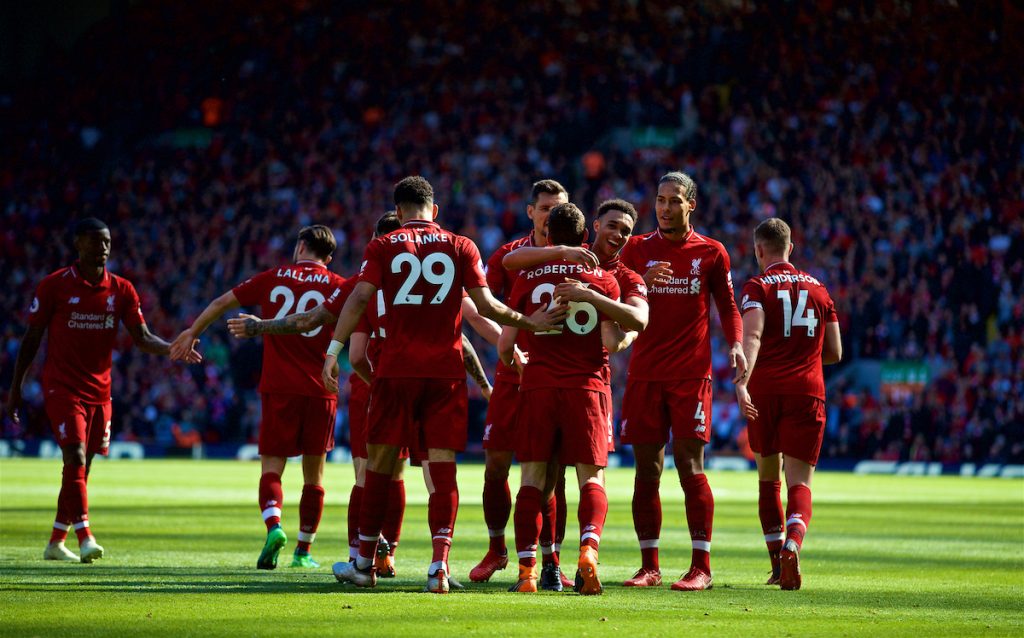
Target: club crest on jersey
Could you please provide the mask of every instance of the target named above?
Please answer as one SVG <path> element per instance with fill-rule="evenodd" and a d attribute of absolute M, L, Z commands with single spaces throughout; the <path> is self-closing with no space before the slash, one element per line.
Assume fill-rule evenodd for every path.
<path fill-rule="evenodd" d="M 115 309 L 115 301 L 116 295 L 109 295 L 107 298 L 107 311 L 112 313 Z"/>
<path fill-rule="evenodd" d="M 691 266 L 690 275 L 701 275 L 701 258 L 695 258 L 691 260 Z"/>
<path fill-rule="evenodd" d="M 490 437 L 492 428 L 492 424 L 486 424 L 485 427 L 483 438 L 484 441 L 490 440 Z"/>

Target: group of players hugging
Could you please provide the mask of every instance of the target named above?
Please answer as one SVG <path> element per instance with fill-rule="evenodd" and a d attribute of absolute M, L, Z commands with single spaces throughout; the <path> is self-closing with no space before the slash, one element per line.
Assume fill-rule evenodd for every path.
<path fill-rule="evenodd" d="M 108 453 L 111 420 L 110 375 L 117 325 L 123 323 L 140 350 L 191 363 L 200 362 L 199 337 L 218 317 L 240 306 L 259 307 L 259 317 L 243 313 L 227 323 L 238 339 L 263 335 L 260 507 L 268 532 L 256 567 L 273 570 L 287 539 L 281 525 L 283 495 L 281 479 L 288 457 L 301 456 L 304 484 L 299 504 L 299 529 L 292 567 L 319 567 L 310 554 L 323 508 L 325 454 L 333 447 L 340 353 L 346 341 L 352 368 L 349 416 L 355 479 L 348 506 L 350 558 L 333 566 L 335 578 L 365 588 L 393 575 L 405 506 L 404 460 L 421 465 L 429 495 L 428 516 L 433 552 L 425 590 L 441 594 L 461 587 L 448 564 L 459 501 L 456 456 L 467 444 L 467 369 L 489 400 L 483 444 L 486 457 L 483 505 L 490 547 L 468 579 L 483 583 L 508 565 L 505 527 L 512 515 L 520 575 L 509 591 L 573 590 L 584 595 L 601 594 L 597 557 L 608 506 L 603 472 L 614 443 L 609 355 L 632 345 L 619 439 L 632 447 L 636 467 L 632 512 L 643 563 L 627 587 L 660 587 L 659 540 L 662 524 L 660 485 L 666 444 L 672 443 L 692 546 L 691 565 L 672 590 L 709 590 L 713 585 L 710 557 L 714 500 L 704 470 L 704 449 L 712 434 L 711 304 L 715 304 L 729 349 L 738 404 L 749 423 L 749 442 L 757 457 L 760 518 L 773 572 L 768 583 L 795 590 L 801 586 L 800 549 L 811 518 L 811 480 L 825 424 L 823 366 L 840 360 L 842 346 L 833 302 L 822 283 L 788 262 L 793 247 L 788 224 L 774 217 L 759 223 L 752 238 L 761 273 L 745 283 L 737 307 L 726 248 L 690 226 L 697 203 L 696 183 L 685 173 L 671 171 L 659 180 L 655 208 L 657 231 L 633 237 L 637 214 L 631 203 L 617 198 L 599 204 L 591 224 L 557 181 L 535 182 L 526 211 L 534 226 L 529 235 L 500 247 L 484 267 L 474 242 L 440 227 L 432 186 L 419 175 L 402 179 L 394 188 L 395 210 L 380 218 L 358 275 L 345 279 L 327 269 L 337 242 L 327 226 L 307 226 L 298 233 L 293 262 L 255 275 L 217 298 L 171 344 L 148 331 L 133 284 L 107 270 L 112 235 L 104 222 L 91 218 L 76 223 L 73 241 L 79 260 L 43 279 L 31 304 L 9 396 L 8 413 L 17 421 L 23 382 L 45 333 L 50 337 L 42 375 L 46 412 L 63 453 L 63 478 L 51 537 L 43 558 L 91 562 L 105 554 L 88 525 L 87 480 L 93 455 Z M 566 522 L 564 467 L 575 466 L 579 487 L 579 553 L 575 580 L 565 578 L 559 563 Z M 500 361 L 492 389 L 462 328 L 463 318 L 498 350 Z M 521 465 L 521 484 L 513 505 L 507 476 L 514 456 Z M 63 544 L 71 527 L 79 540 L 79 556 Z M 780 478 L 784 469 L 788 490 L 787 509 L 783 511 Z"/>

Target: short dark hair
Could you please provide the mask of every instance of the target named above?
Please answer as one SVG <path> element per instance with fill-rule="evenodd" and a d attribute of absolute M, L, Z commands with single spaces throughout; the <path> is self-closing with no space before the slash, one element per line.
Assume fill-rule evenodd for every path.
<path fill-rule="evenodd" d="M 401 222 L 396 211 L 392 210 L 383 214 L 377 221 L 375 225 L 375 237 L 379 237 L 399 229 L 401 226 Z"/>
<path fill-rule="evenodd" d="M 552 208 L 547 221 L 549 242 L 553 245 L 580 246 L 584 241 L 586 234 L 586 218 L 580 209 L 572 203 L 561 203 Z"/>
<path fill-rule="evenodd" d="M 680 171 L 672 171 L 662 176 L 658 183 L 659 185 L 666 182 L 673 182 L 683 187 L 685 200 L 696 200 L 697 188 L 695 181 L 688 175 Z"/>
<path fill-rule="evenodd" d="M 324 225 L 313 225 L 301 229 L 298 235 L 298 240 L 305 243 L 306 247 L 314 253 L 318 258 L 323 259 L 332 256 L 337 246 L 337 242 L 331 229 Z"/>
<path fill-rule="evenodd" d="M 426 179 L 418 175 L 404 178 L 397 183 L 394 188 L 394 203 L 396 206 L 406 206 L 411 205 L 417 207 L 432 204 L 434 200 L 434 192 L 432 187 Z"/>
<path fill-rule="evenodd" d="M 756 228 L 754 232 L 754 239 L 755 243 L 761 243 L 765 245 L 768 250 L 775 254 L 782 254 L 791 242 L 791 230 L 788 224 L 784 221 L 778 218 L 770 218 L 761 222 Z"/>
<path fill-rule="evenodd" d="M 94 217 L 87 217 L 89 218 L 84 218 L 75 223 L 73 227 L 73 237 L 78 237 L 87 233 L 101 231 L 109 229 L 106 223 Z"/>
<path fill-rule="evenodd" d="M 607 200 L 601 203 L 598 208 L 594 219 L 600 219 L 607 213 L 611 211 L 618 211 L 630 217 L 635 224 L 638 218 L 637 212 L 634 206 L 626 200 L 616 198 Z"/>
<path fill-rule="evenodd" d="M 551 179 L 544 179 L 534 183 L 531 190 L 531 194 L 530 205 L 536 204 L 540 194 L 545 194 L 556 195 L 564 193 L 568 199 L 568 191 L 558 182 Z"/>

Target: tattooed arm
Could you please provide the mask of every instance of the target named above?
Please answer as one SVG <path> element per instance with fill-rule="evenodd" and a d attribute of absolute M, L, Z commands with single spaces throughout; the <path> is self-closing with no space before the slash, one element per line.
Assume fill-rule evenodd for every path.
<path fill-rule="evenodd" d="M 479 387 L 485 398 L 489 401 L 492 388 L 486 375 L 476 352 L 469 339 L 463 333 L 462 337 L 463 355 L 465 368 L 467 372 L 474 380 Z"/>
<path fill-rule="evenodd" d="M 279 319 L 268 320 L 260 319 L 256 316 L 243 313 L 236 318 L 228 319 L 228 326 L 231 334 L 237 338 L 249 338 L 264 334 L 294 334 L 306 332 L 334 322 L 338 319 L 321 304 L 306 312 L 286 316 Z"/>

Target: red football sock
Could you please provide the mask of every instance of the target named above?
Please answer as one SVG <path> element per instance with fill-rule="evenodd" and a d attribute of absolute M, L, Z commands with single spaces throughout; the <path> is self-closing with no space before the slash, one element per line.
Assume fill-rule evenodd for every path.
<path fill-rule="evenodd" d="M 779 554 L 785 537 L 784 526 L 784 514 L 780 495 L 781 487 L 781 481 L 767 481 L 761 480 L 759 484 L 759 498 L 758 505 L 760 521 L 773 571 L 777 571 L 779 564 Z"/>
<path fill-rule="evenodd" d="M 514 519 L 516 547 L 520 565 L 532 567 L 536 565 L 536 551 L 542 524 L 542 514 L 543 494 L 540 489 L 529 486 L 522 486 L 518 493 L 515 506 Z"/>
<path fill-rule="evenodd" d="M 556 498 L 553 494 L 546 501 L 542 499 L 542 525 L 539 537 L 539 544 L 542 551 L 544 564 L 554 563 L 558 565 L 558 557 L 554 552 L 554 547 L 555 533 L 557 525 L 557 502 Z"/>
<path fill-rule="evenodd" d="M 348 538 L 350 553 L 350 559 L 354 559 L 358 553 L 359 542 L 358 533 L 358 524 L 364 488 L 357 485 L 353 485 L 350 495 L 347 512 Z"/>
<path fill-rule="evenodd" d="M 684 478 L 680 481 L 684 491 L 686 516 L 691 538 L 692 550 L 691 567 L 696 567 L 711 575 L 710 554 L 714 508 L 714 499 L 705 474 L 701 473 Z"/>
<path fill-rule="evenodd" d="M 646 480 L 637 477 L 634 481 L 634 493 L 632 503 L 633 520 L 642 555 L 642 569 L 660 571 L 659 556 L 658 548 L 662 523 L 662 510 L 660 498 L 660 479 Z"/>
<path fill-rule="evenodd" d="M 553 547 L 555 558 L 555 563 L 559 562 L 560 547 L 565 537 L 567 521 L 567 506 L 565 488 L 565 479 L 563 474 L 559 479 L 556 486 L 554 495 L 556 500 L 555 533 Z"/>
<path fill-rule="evenodd" d="M 70 527 L 70 517 L 67 512 L 66 502 L 71 489 L 65 487 L 62 477 L 62 485 L 58 497 L 56 515 L 51 534 L 50 541 L 51 544 L 65 541 Z"/>
<path fill-rule="evenodd" d="M 428 503 L 428 520 L 432 537 L 432 564 L 427 574 L 433 573 L 442 566 L 448 574 L 448 555 L 452 542 L 459 501 L 459 496 L 456 477 L 456 464 L 452 462 L 436 462 L 430 461 L 429 466 L 430 477 L 434 487 L 434 493 L 430 495 Z"/>
<path fill-rule="evenodd" d="M 406 505 L 406 496 L 404 480 L 391 480 L 391 489 L 382 526 L 382 534 L 390 545 L 390 552 L 393 556 L 395 549 L 399 543 Z"/>
<path fill-rule="evenodd" d="M 259 505 L 268 531 L 281 522 L 283 495 L 280 474 L 273 472 L 262 473 L 259 484 Z"/>
<path fill-rule="evenodd" d="M 597 550 L 600 544 L 600 538 L 606 518 L 608 509 L 608 502 L 606 492 L 603 486 L 589 481 L 581 487 L 578 514 L 581 534 L 580 541 L 580 547 L 589 546 Z"/>
<path fill-rule="evenodd" d="M 812 511 L 812 499 L 810 487 L 803 485 L 796 485 L 788 489 L 788 496 L 786 516 L 786 537 L 795 541 L 799 549 L 802 547 L 802 543 L 811 519 Z"/>
<path fill-rule="evenodd" d="M 485 522 L 488 528 L 489 540 L 489 551 L 498 555 L 507 553 L 505 534 L 505 529 L 511 513 L 511 496 L 507 478 L 501 481 L 489 480 L 485 477 L 483 491 L 483 505 Z"/>
<path fill-rule="evenodd" d="M 367 569 L 373 562 L 387 506 L 391 480 L 390 474 L 381 473 L 366 469 L 365 478 L 359 517 L 359 551 L 356 559 L 357 567 L 361 569 Z"/>
<path fill-rule="evenodd" d="M 86 484 L 86 471 L 84 466 L 64 464 L 62 472 L 62 495 L 66 495 L 64 502 L 64 512 L 74 529 L 79 543 L 92 536 L 89 525 L 88 516 L 88 502 Z"/>
<path fill-rule="evenodd" d="M 300 526 L 296 551 L 308 553 L 311 545 L 314 541 L 319 524 L 322 516 L 325 491 L 322 485 L 304 484 L 299 506 Z"/>

